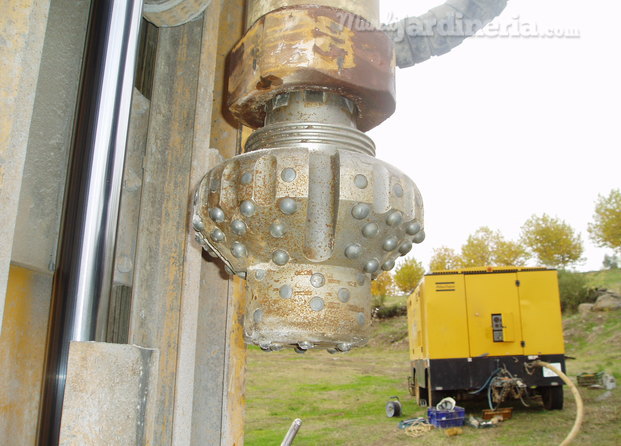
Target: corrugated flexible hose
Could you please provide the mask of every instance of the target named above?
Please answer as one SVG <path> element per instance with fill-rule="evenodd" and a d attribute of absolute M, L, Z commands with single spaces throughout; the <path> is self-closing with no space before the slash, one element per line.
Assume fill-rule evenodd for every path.
<path fill-rule="evenodd" d="M 574 383 L 559 369 L 549 363 L 538 360 L 531 364 L 531 366 L 538 367 L 545 367 L 557 375 L 568 385 L 571 390 L 576 402 L 576 416 L 574 424 L 570 432 L 560 445 L 561 446 L 569 445 L 575 438 L 579 432 L 584 416 L 584 408 L 582 399 L 578 390 Z"/>
<path fill-rule="evenodd" d="M 423 62 L 434 56 L 439 56 L 448 52 L 459 45 L 468 37 L 473 35 L 488 24 L 504 10 L 508 0 L 449 0 L 444 4 L 432 9 L 425 14 L 417 17 L 409 17 L 395 23 L 384 25 L 384 29 L 391 37 L 395 44 L 397 66 L 404 68 Z"/>

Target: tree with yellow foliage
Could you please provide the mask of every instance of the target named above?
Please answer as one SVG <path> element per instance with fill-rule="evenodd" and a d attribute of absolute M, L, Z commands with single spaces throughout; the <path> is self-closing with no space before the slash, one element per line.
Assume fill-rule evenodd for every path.
<path fill-rule="evenodd" d="M 582 260 L 583 246 L 581 238 L 579 234 L 575 234 L 573 228 L 563 220 L 543 214 L 541 217 L 534 215 L 525 222 L 521 229 L 521 243 L 530 249 L 540 264 L 550 267 L 564 269 Z"/>
<path fill-rule="evenodd" d="M 593 218 L 593 223 L 589 224 L 588 229 L 590 237 L 598 246 L 610 248 L 621 254 L 621 191 L 618 189 L 614 189 L 606 196 L 599 195 L 596 202 L 595 211 Z"/>
<path fill-rule="evenodd" d="M 433 254 L 430 263 L 430 271 L 437 271 L 457 269 L 461 267 L 461 260 L 458 254 L 452 249 L 445 246 L 441 247 L 433 250 Z"/>
<path fill-rule="evenodd" d="M 403 262 L 396 271 L 394 278 L 396 286 L 403 292 L 409 294 L 414 291 L 414 290 L 424 275 L 425 274 L 425 270 L 421 262 L 417 261 L 413 257 Z"/>
<path fill-rule="evenodd" d="M 521 244 L 513 241 L 501 239 L 497 241 L 493 255 L 493 266 L 524 266 L 530 257 L 530 256 L 526 248 Z"/>
<path fill-rule="evenodd" d="M 489 227 L 483 226 L 476 230 L 474 234 L 469 236 L 466 242 L 462 247 L 461 252 L 461 263 L 463 267 L 472 267 L 489 266 L 493 264 L 494 253 L 497 244 L 502 238 L 500 231 L 492 231 Z"/>

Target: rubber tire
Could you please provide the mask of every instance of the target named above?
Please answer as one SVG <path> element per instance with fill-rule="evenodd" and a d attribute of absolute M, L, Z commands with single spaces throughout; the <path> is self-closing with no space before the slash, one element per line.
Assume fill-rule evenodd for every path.
<path fill-rule="evenodd" d="M 541 387 L 541 394 L 544 407 L 547 410 L 562 410 L 563 408 L 564 399 L 563 386 L 550 386 L 548 387 Z"/>
<path fill-rule="evenodd" d="M 387 417 L 389 418 L 400 417 L 401 415 L 401 405 L 396 401 L 391 401 L 386 404 L 386 409 L 385 407 Z"/>

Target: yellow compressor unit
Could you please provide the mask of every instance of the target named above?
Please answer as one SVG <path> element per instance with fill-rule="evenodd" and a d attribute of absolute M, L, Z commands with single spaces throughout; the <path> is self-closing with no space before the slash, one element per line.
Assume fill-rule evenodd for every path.
<path fill-rule="evenodd" d="M 557 271 L 543 268 L 502 267 L 470 269 L 436 272 L 426 275 L 408 300 L 408 323 L 411 366 L 410 391 L 420 405 L 433 405 L 447 396 L 462 400 L 487 395 L 491 409 L 511 396 L 520 399 L 541 395 L 545 409 L 562 409 L 563 403 L 562 379 L 545 369 L 531 367 L 536 359 L 552 363 L 565 373 L 564 346 Z"/>

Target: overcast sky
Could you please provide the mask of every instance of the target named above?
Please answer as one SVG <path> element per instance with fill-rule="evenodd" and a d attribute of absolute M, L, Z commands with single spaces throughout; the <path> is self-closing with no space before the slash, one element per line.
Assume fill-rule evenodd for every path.
<path fill-rule="evenodd" d="M 427 240 L 415 249 L 414 256 L 427 266 L 433 249 L 445 245 L 458 251 L 469 235 L 482 225 L 500 230 L 507 239 L 517 239 L 522 225 L 531 215 L 545 213 L 563 219 L 582 235 L 587 260 L 577 270 L 600 270 L 604 255 L 613 251 L 594 247 L 588 236 L 587 225 L 591 221 L 597 196 L 621 187 L 621 40 L 618 29 L 621 2 L 609 0 L 513 0 L 495 23 L 502 26 L 519 22 L 527 35 L 535 24 L 539 30 L 554 29 L 581 32 L 578 38 L 511 37 L 473 37 L 449 53 L 397 73 L 397 113 L 369 134 L 377 144 L 377 157 L 399 167 L 416 182 L 424 198 Z M 382 0 L 382 20 L 422 14 L 442 1 L 412 1 Z"/>

